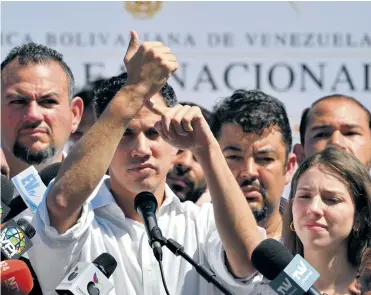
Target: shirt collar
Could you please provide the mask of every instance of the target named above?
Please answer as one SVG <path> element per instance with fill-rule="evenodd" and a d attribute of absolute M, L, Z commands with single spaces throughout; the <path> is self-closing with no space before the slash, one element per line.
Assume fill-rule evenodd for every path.
<path fill-rule="evenodd" d="M 109 181 L 110 177 L 106 174 L 102 179 L 97 187 L 89 198 L 93 209 L 96 209 L 111 204 L 115 204 L 116 202 L 110 190 L 110 183 Z M 177 208 L 181 208 L 181 203 L 179 199 L 170 188 L 166 183 L 165 185 L 165 199 L 159 211 L 162 211 L 171 204 L 174 204 Z"/>

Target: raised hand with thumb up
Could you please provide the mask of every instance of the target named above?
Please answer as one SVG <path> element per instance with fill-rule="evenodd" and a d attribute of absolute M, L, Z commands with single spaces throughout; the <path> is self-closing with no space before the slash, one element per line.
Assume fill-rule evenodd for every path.
<path fill-rule="evenodd" d="M 128 75 L 128 80 L 127 85 L 133 85 L 142 96 L 144 100 L 147 100 L 160 91 L 163 86 L 172 73 L 177 70 L 178 66 L 175 56 L 171 52 L 170 48 L 166 47 L 162 42 L 145 42 L 141 45 L 139 39 L 137 32 L 133 31 L 130 32 L 131 36 L 130 42 L 124 59 Z"/>

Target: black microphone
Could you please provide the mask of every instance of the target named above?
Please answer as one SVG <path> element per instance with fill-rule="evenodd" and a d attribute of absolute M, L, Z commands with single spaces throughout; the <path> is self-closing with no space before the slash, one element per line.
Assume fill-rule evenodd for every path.
<path fill-rule="evenodd" d="M 12 182 L 7 178 L 5 176 L 1 175 L 1 198 L 0 219 L 1 219 L 0 223 L 3 223 L 7 217 L 11 209 L 10 206 L 11 201 L 14 195 L 14 186 Z"/>
<path fill-rule="evenodd" d="M 322 295 L 313 285 L 320 275 L 307 261 L 298 254 L 294 257 L 290 250 L 283 246 L 279 241 L 272 239 L 266 239 L 256 247 L 252 254 L 251 261 L 255 268 L 264 276 L 271 281 L 270 286 L 277 294 L 286 295 L 301 295 L 305 294 L 310 295 Z"/>
<path fill-rule="evenodd" d="M 134 207 L 136 211 L 141 217 L 143 219 L 146 230 L 149 240 L 150 245 L 153 250 L 154 255 L 158 261 L 162 261 L 162 250 L 160 241 L 164 240 L 163 239 L 162 232 L 158 226 L 156 217 L 157 201 L 153 194 L 150 192 L 141 192 L 135 197 L 134 202 Z"/>
<path fill-rule="evenodd" d="M 39 172 L 40 177 L 43 182 L 46 185 L 44 186 L 48 186 L 51 181 L 56 177 L 62 165 L 62 162 L 57 162 L 46 167 Z"/>
<path fill-rule="evenodd" d="M 5 222 L 15 217 L 24 211 L 28 208 L 26 204 L 20 195 L 18 195 L 18 196 L 12 199 L 8 205 L 10 209 L 7 215 L 4 219 L 3 222 Z M 60 168 L 62 164 L 63 163 L 59 162 L 48 166 L 39 172 L 40 177 L 45 186 L 48 186 L 52 179 L 54 179 L 57 175 Z M 14 191 L 14 186 L 13 189 Z"/>
<path fill-rule="evenodd" d="M 80 262 L 73 268 L 72 272 L 68 273 L 55 290 L 59 295 L 79 295 L 83 294 L 96 295 L 106 295 L 114 288 L 108 279 L 113 273 L 117 266 L 117 263 L 114 257 L 107 253 L 103 253 L 95 259 L 92 263 Z"/>
<path fill-rule="evenodd" d="M 32 239 L 36 232 L 32 225 L 29 222 L 22 218 L 20 218 L 17 222 L 10 220 L 4 224 L 1 225 L 1 237 L 0 241 L 1 245 L 1 256 L 2 260 L 13 259 L 19 259 L 32 245 L 31 239 Z"/>

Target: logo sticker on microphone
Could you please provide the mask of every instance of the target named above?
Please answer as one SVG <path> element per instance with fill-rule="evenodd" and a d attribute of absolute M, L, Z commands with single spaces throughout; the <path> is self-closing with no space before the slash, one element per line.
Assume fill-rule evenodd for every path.
<path fill-rule="evenodd" d="M 23 230 L 14 220 L 10 220 L 1 228 L 1 249 L 2 255 L 6 255 L 6 259 L 17 259 L 25 253 L 32 245 L 31 241 Z"/>
<path fill-rule="evenodd" d="M 275 290 L 277 294 L 282 295 L 303 295 L 312 287 L 314 283 L 318 278 L 319 274 L 309 263 L 304 260 L 304 258 L 297 254 L 291 261 L 284 270 L 275 279 L 271 281 L 270 285 L 274 291 Z"/>
<path fill-rule="evenodd" d="M 20 194 L 22 198 L 30 210 L 35 214 L 38 206 L 41 202 L 43 197 L 46 190 L 46 187 L 42 181 L 37 171 L 34 166 L 30 166 L 25 170 L 18 174 L 11 179 L 14 185 Z"/>
<path fill-rule="evenodd" d="M 67 279 L 69 280 L 67 281 L 71 281 L 73 280 L 77 277 L 78 273 L 78 269 L 79 270 L 77 266 L 76 266 L 73 272 L 69 275 Z"/>
<path fill-rule="evenodd" d="M 103 287 L 100 283 L 100 281 L 98 275 L 95 273 L 94 273 L 92 281 L 88 283 L 87 288 L 89 294 L 92 295 L 99 295 L 102 288 Z"/>
<path fill-rule="evenodd" d="M 7 253 L 9 257 L 11 257 L 17 254 L 21 254 L 24 250 L 26 245 L 26 241 L 24 233 L 16 227 L 14 226 L 8 226 L 3 232 L 2 230 L 1 238 L 1 242 L 3 250 Z"/>

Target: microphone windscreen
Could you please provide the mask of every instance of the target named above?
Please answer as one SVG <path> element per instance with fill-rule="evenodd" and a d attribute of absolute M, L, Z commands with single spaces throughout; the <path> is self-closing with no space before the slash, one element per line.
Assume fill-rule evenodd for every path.
<path fill-rule="evenodd" d="M 32 276 L 30 271 L 25 262 L 18 260 L 7 260 L 1 262 L 1 295 L 10 294 L 25 295 L 30 293 L 34 285 Z M 16 285 L 18 290 L 15 291 L 12 287 L 14 288 L 14 285 Z"/>
<path fill-rule="evenodd" d="M 1 201 L 8 206 L 10 206 L 10 203 L 13 198 L 14 194 L 14 187 L 13 183 L 9 179 L 2 175 L 1 176 Z"/>
<path fill-rule="evenodd" d="M 270 280 L 274 280 L 278 274 L 282 272 L 291 261 L 294 257 L 291 251 L 288 249 L 278 241 L 274 239 L 269 238 L 261 242 L 255 249 L 252 254 L 251 261 L 254 267 L 265 277 Z"/>
<path fill-rule="evenodd" d="M 117 262 L 113 256 L 107 253 L 104 253 L 100 255 L 93 261 L 93 264 L 97 265 L 100 269 L 106 276 L 108 278 L 112 275 L 117 266 Z"/>
<path fill-rule="evenodd" d="M 22 218 L 20 218 L 17 222 L 18 226 L 22 228 L 22 229 L 28 238 L 30 239 L 35 235 L 36 231 L 32 225 L 26 220 Z"/>
<path fill-rule="evenodd" d="M 135 197 L 134 202 L 134 207 L 136 212 L 138 210 L 136 209 L 142 205 L 142 204 L 146 203 L 148 204 L 149 202 L 154 203 L 154 211 L 152 212 L 155 212 L 157 208 L 157 201 L 153 194 L 150 192 L 145 191 L 140 193 Z M 151 209 L 153 209 L 152 207 Z"/>
<path fill-rule="evenodd" d="M 41 179 L 46 186 L 48 186 L 51 181 L 56 177 L 62 164 L 61 162 L 57 162 L 46 167 L 42 170 L 39 173 Z"/>

